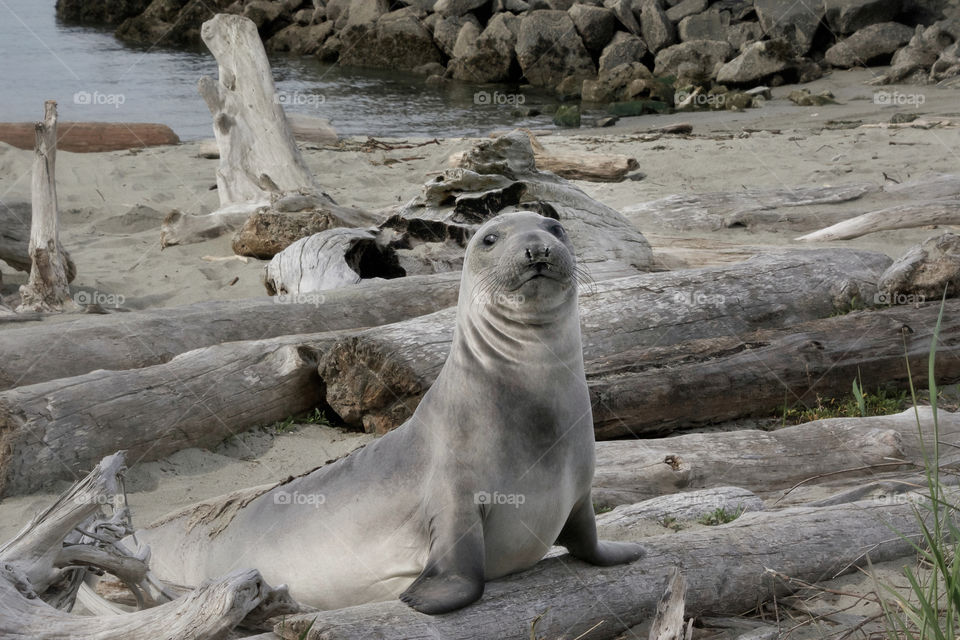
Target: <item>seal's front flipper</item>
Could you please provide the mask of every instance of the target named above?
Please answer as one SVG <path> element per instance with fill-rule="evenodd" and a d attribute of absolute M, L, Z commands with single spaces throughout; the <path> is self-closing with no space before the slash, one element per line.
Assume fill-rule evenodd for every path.
<path fill-rule="evenodd" d="M 557 544 L 566 547 L 571 555 L 594 565 L 607 566 L 632 562 L 644 555 L 644 548 L 639 544 L 626 542 L 598 541 L 595 518 L 592 503 L 589 496 L 574 507 L 557 540 Z"/>
<path fill-rule="evenodd" d="M 478 513 L 469 521 L 463 516 L 455 522 L 444 522 L 436 524 L 432 533 L 430 550 L 425 569 L 406 591 L 399 596 L 402 601 L 418 611 L 431 615 L 445 613 L 461 608 L 478 600 L 483 594 L 485 579 L 485 550 L 483 544 L 483 527 Z"/>

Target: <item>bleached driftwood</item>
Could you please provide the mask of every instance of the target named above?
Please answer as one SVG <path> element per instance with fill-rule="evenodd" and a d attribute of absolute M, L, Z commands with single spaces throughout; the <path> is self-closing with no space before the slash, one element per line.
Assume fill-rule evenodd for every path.
<path fill-rule="evenodd" d="M 594 424 L 598 439 L 658 433 L 748 417 L 770 417 L 782 406 L 815 406 L 819 399 L 850 396 L 852 382 L 857 379 L 867 392 L 886 386 L 907 387 L 911 372 L 914 384 L 925 388 L 929 350 L 940 307 L 939 302 L 856 312 L 812 321 L 782 329 L 764 330 L 744 335 L 729 335 L 693 340 L 670 346 L 641 347 L 585 362 L 594 410 Z M 939 383 L 949 384 L 960 380 L 960 300 L 947 301 L 938 345 L 936 374 Z"/>
<path fill-rule="evenodd" d="M 68 258 L 59 242 L 59 213 L 55 177 L 55 165 L 57 145 L 57 110 L 55 101 L 49 100 L 44 103 L 44 119 L 36 124 L 36 142 L 31 187 L 32 216 L 29 250 L 32 265 L 28 282 L 20 287 L 20 303 L 16 311 L 54 312 L 62 310 L 70 295 L 68 284 Z"/>
<path fill-rule="evenodd" d="M 693 619 L 689 619 L 689 624 L 684 624 L 685 603 L 687 584 L 682 572 L 674 567 L 665 590 L 656 608 L 656 612 L 648 636 L 649 640 L 690 640 L 692 636 L 692 627 Z"/>
<path fill-rule="evenodd" d="M 580 263 L 589 268 L 592 264 L 614 262 L 640 273 L 655 269 L 652 251 L 645 237 L 618 212 L 592 198 L 573 184 L 551 173 L 538 170 L 533 149 L 526 134 L 518 130 L 491 140 L 482 140 L 460 157 L 459 167 L 447 171 L 426 183 L 421 194 L 395 211 L 382 225 L 385 241 L 396 248 L 401 266 L 409 273 L 417 273 L 416 265 L 426 263 L 426 268 L 433 268 L 434 255 L 440 253 L 447 264 L 461 261 L 466 242 L 476 226 L 500 212 L 516 210 L 534 210 L 561 221 L 570 237 Z"/>
<path fill-rule="evenodd" d="M 268 60 L 254 22 L 240 15 L 218 14 L 202 25 L 200 36 L 218 61 L 220 81 L 207 77 L 200 78 L 198 88 L 213 116 L 214 131 L 220 151 L 217 179 L 220 208 L 215 212 L 201 216 L 179 213 L 169 216 L 163 223 L 161 242 L 162 246 L 198 241 L 237 229 L 249 215 L 261 207 L 271 205 L 285 195 L 298 193 L 316 198 L 323 204 L 334 204 L 315 181 L 298 149 L 275 88 Z"/>
<path fill-rule="evenodd" d="M 77 377 L 61 379 L 0 392 L 0 496 L 34 491 L 58 479 L 71 479 L 109 452 L 125 446 L 137 460 L 154 460 L 187 447 L 211 447 L 229 437 L 258 426 L 267 425 L 321 405 L 323 385 L 315 373 L 319 354 L 333 343 L 336 334 L 309 334 L 256 341 L 228 343 L 187 352 L 164 364 L 128 371 L 94 371 Z"/>
<path fill-rule="evenodd" d="M 865 195 L 879 190 L 878 186 L 866 183 L 829 187 L 799 187 L 791 189 L 748 189 L 740 191 L 677 195 L 625 207 L 622 212 L 632 222 L 642 228 L 655 224 L 679 230 L 715 230 L 738 226 L 751 227 L 761 224 L 774 222 L 781 226 L 792 218 L 801 217 L 801 207 L 837 204 L 860 199 Z M 821 220 L 824 212 L 817 211 L 816 220 Z"/>
<path fill-rule="evenodd" d="M 377 637 L 385 640 L 440 637 L 450 640 L 469 640 L 494 637 L 504 640 L 529 640 L 531 622 L 538 617 L 537 637 L 575 637 L 592 629 L 586 637 L 599 640 L 614 638 L 628 629 L 652 617 L 673 569 L 679 566 L 687 581 L 686 615 L 693 617 L 709 612 L 739 614 L 776 595 L 789 593 L 792 587 L 771 577 L 768 569 L 812 582 L 865 565 L 867 554 L 873 563 L 904 557 L 913 552 L 909 544 L 890 530 L 912 536 L 920 532 L 912 504 L 883 505 L 872 501 L 824 508 L 793 508 L 775 512 L 746 513 L 730 524 L 644 539 L 647 555 L 631 564 L 605 568 L 590 567 L 565 555 L 542 561 L 528 571 L 488 583 L 480 602 L 443 616 L 421 616 L 398 601 L 372 604 L 288 618 L 273 630 L 287 640 L 297 639 L 312 624 L 305 639 L 335 638 L 345 640 Z"/>
<path fill-rule="evenodd" d="M 913 228 L 931 225 L 951 225 L 960 224 L 960 200 L 933 200 L 900 205 L 869 212 L 808 234 L 796 238 L 796 240 L 809 242 L 853 239 L 871 233 L 881 231 Z"/>
<path fill-rule="evenodd" d="M 58 149 L 62 151 L 86 153 L 91 152 L 104 152 L 156 146 L 175 145 L 180 143 L 179 138 L 168 125 L 153 123 L 84 122 L 60 122 L 60 132 L 57 142 Z M 0 123 L 0 141 L 21 149 L 29 150 L 34 148 L 34 123 Z"/>
<path fill-rule="evenodd" d="M 606 357 L 632 348 L 674 344 L 698 338 L 743 334 L 762 327 L 780 327 L 827 316 L 848 308 L 854 299 L 873 301 L 875 282 L 891 260 L 877 253 L 829 250 L 817 252 L 791 252 L 764 254 L 738 264 L 692 270 L 638 275 L 601 282 L 580 297 L 584 353 L 586 361 Z M 446 357 L 453 332 L 453 311 L 444 311 L 367 331 L 342 339 L 323 361 L 320 372 L 327 385 L 327 402 L 344 421 L 381 434 L 405 421 L 435 378 Z"/>
<path fill-rule="evenodd" d="M 343 227 L 368 227 L 378 225 L 383 220 L 378 216 L 362 210 L 331 206 L 323 206 L 311 198 L 300 198 L 301 203 L 295 205 L 291 197 L 285 210 L 280 210 L 276 207 L 258 210 L 248 217 L 233 238 L 232 247 L 236 255 L 253 257 L 261 259 L 269 259 L 298 240 L 332 228 Z"/>
<path fill-rule="evenodd" d="M 30 202 L 17 202 L 5 201 L 0 203 L 0 259 L 6 262 L 10 266 L 20 271 L 30 272 L 31 267 L 29 249 L 31 206 Z"/>
<path fill-rule="evenodd" d="M 45 640 L 80 638 L 95 640 L 179 640 L 187 637 L 199 640 L 223 638 L 230 630 L 248 618 L 258 620 L 265 614 L 288 614 L 301 610 L 282 587 L 275 589 L 265 583 L 256 570 L 240 570 L 220 579 L 209 581 L 188 595 L 138 612 L 108 616 L 74 616 L 56 607 L 69 608 L 79 583 L 75 578 L 90 568 L 115 573 L 143 597 L 158 584 L 150 578 L 145 557 L 131 555 L 118 539 L 129 532 L 123 506 L 121 476 L 125 462 L 124 453 L 119 453 L 105 458 L 51 506 L 36 517 L 15 537 L 0 548 L 0 637 Z M 101 514 L 102 506 L 113 505 L 114 514 L 108 518 Z M 78 534 L 78 529 L 95 535 Z"/>
<path fill-rule="evenodd" d="M 565 179 L 598 182 L 621 182 L 630 172 L 639 168 L 639 164 L 635 158 L 619 154 L 602 154 L 579 152 L 556 153 L 548 151 L 530 129 L 521 129 L 528 137 L 534 153 L 536 168 L 541 171 L 549 171 Z M 458 152 L 450 156 L 448 163 L 454 167 L 462 167 L 466 157 L 466 152 Z"/>
<path fill-rule="evenodd" d="M 760 493 L 776 492 L 821 475 L 860 477 L 897 469 L 903 461 L 914 464 L 924 464 L 917 420 L 912 409 L 895 415 L 861 418 L 841 418 L 815 421 L 770 432 L 755 430 L 689 434 L 656 439 L 597 442 L 597 464 L 593 488 L 594 502 L 603 505 L 629 504 L 679 491 L 729 484 Z M 939 412 L 941 440 L 956 443 L 960 434 L 960 413 Z M 919 409 L 920 423 L 927 443 L 932 442 L 932 420 L 929 408 Z"/>
<path fill-rule="evenodd" d="M 161 364 L 186 351 L 232 341 L 264 339 L 284 335 L 377 326 L 429 313 L 454 305 L 457 301 L 460 273 L 455 272 L 428 276 L 416 276 L 386 281 L 371 281 L 322 294 L 197 303 L 191 305 L 126 313 L 121 316 L 82 316 L 65 323 L 35 325 L 28 328 L 7 328 L 0 332 L 0 390 L 83 374 L 98 369 L 123 370 Z"/>
<path fill-rule="evenodd" d="M 298 240 L 273 257 L 265 268 L 264 281 L 267 291 L 272 294 L 276 293 L 298 295 L 335 289 L 360 282 L 362 278 L 384 277 L 388 279 L 405 275 L 392 253 L 383 252 L 377 243 L 376 229 L 333 228 Z"/>

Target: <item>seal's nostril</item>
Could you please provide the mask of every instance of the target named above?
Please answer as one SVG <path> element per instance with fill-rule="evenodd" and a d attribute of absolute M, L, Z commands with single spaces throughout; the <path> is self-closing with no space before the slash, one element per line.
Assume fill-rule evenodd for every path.
<path fill-rule="evenodd" d="M 533 259 L 533 255 L 529 247 L 525 249 L 525 254 L 528 260 L 532 260 Z"/>
<path fill-rule="evenodd" d="M 550 248 L 547 246 L 545 246 L 543 250 L 543 253 L 544 257 L 549 257 L 550 253 Z"/>

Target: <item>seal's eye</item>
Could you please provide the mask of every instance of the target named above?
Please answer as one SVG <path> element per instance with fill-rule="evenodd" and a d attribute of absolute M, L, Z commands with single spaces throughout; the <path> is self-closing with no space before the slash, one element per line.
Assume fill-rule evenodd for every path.
<path fill-rule="evenodd" d="M 485 236 L 482 241 L 485 246 L 489 247 L 496 243 L 499 238 L 498 234 L 492 233 Z"/>
<path fill-rule="evenodd" d="M 550 227 L 549 231 L 555 236 L 562 239 L 565 235 L 565 231 L 563 227 L 559 224 L 555 224 Z"/>

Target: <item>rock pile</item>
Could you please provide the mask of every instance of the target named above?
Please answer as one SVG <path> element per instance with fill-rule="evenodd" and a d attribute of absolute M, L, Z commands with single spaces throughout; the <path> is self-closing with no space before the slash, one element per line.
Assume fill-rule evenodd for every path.
<path fill-rule="evenodd" d="M 406 70 L 430 76 L 438 83 L 448 79 L 477 83 L 518 83 L 550 88 L 566 99 L 622 104 L 614 112 L 624 114 L 673 108 L 678 94 L 688 98 L 685 108 L 718 107 L 709 97 L 733 92 L 740 97 L 748 87 L 807 81 L 819 77 L 825 69 L 882 64 L 893 64 L 876 82 L 935 82 L 960 75 L 960 7 L 957 0 L 581 0 L 204 0 L 57 0 L 58 15 L 67 20 L 97 20 L 118 23 L 117 36 L 126 41 L 151 44 L 199 45 L 199 25 L 216 11 L 241 13 L 255 22 L 269 51 L 315 56 L 340 64 Z M 751 99 L 718 101 L 730 108 L 749 106 Z"/>

